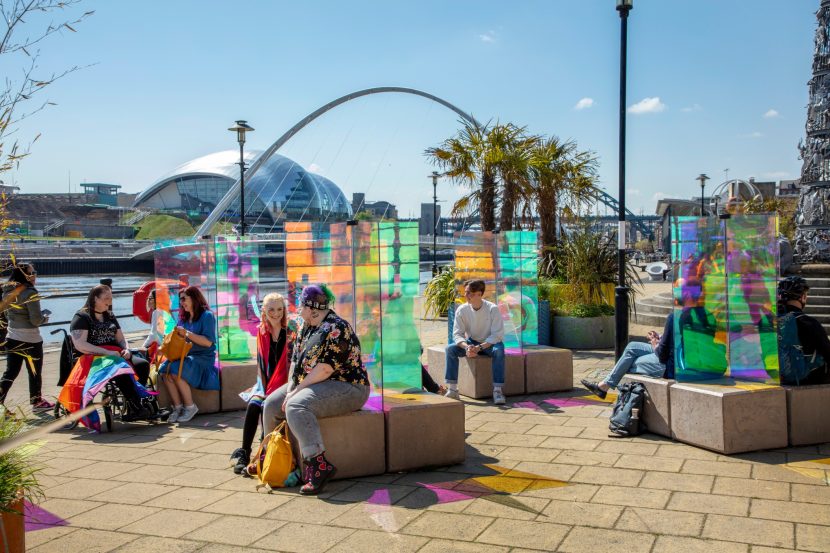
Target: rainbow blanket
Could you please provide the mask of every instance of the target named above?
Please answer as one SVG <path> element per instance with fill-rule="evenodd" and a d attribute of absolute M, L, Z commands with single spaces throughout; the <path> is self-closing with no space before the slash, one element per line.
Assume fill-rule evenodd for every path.
<path fill-rule="evenodd" d="M 78 359 L 58 397 L 59 402 L 70 412 L 74 412 L 86 407 L 105 386 L 108 381 L 117 376 L 124 374 L 134 376 L 134 372 L 130 364 L 118 355 L 98 356 L 86 354 Z M 93 411 L 90 415 L 81 419 L 81 423 L 91 429 L 100 432 L 101 428 L 99 415 L 97 411 Z M 140 397 L 150 396 L 149 392 L 134 379 L 131 379 Z"/>

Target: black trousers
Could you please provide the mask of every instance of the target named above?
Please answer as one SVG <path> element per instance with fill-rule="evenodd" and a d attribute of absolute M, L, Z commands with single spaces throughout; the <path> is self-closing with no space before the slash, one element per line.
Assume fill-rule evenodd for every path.
<path fill-rule="evenodd" d="M 33 403 L 41 398 L 43 355 L 43 343 L 30 343 L 7 339 L 6 344 L 7 363 L 5 372 L 0 379 L 0 403 L 4 402 L 9 391 L 25 363 L 29 383 L 29 390 L 30 402 Z"/>

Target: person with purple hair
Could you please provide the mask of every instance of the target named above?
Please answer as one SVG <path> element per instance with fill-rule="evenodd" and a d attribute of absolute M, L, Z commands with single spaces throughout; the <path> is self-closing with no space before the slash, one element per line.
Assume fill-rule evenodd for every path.
<path fill-rule="evenodd" d="M 350 324 L 333 311 L 334 296 L 324 284 L 304 286 L 300 299 L 303 323 L 293 349 L 289 381 L 266 398 L 263 408 L 265 431 L 272 432 L 279 420 L 285 420 L 298 440 L 304 465 L 303 476 L 304 483 L 299 492 L 305 495 L 319 494 L 328 480 L 335 475 L 336 469 L 326 458 L 318 418 L 335 416 L 359 410 L 368 399 L 370 391 L 368 375 L 362 363 L 360 342 Z"/>

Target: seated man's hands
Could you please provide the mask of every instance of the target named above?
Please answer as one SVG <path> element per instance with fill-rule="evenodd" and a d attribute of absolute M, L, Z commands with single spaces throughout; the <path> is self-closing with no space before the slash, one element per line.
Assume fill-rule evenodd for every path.
<path fill-rule="evenodd" d="M 477 356 L 480 350 L 480 347 L 476 345 L 470 344 L 469 343 L 466 347 L 466 351 L 465 352 L 466 356 L 471 358 Z"/>
<path fill-rule="evenodd" d="M 653 348 L 656 348 L 659 343 L 661 337 L 660 336 L 657 332 L 653 331 L 649 331 L 647 334 L 647 338 L 649 342 Z"/>

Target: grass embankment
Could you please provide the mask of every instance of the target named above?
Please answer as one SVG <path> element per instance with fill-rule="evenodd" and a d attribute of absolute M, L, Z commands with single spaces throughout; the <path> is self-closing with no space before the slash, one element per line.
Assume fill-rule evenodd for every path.
<path fill-rule="evenodd" d="M 137 240 L 153 240 L 184 237 L 188 237 L 193 235 L 195 231 L 191 225 L 182 219 L 167 215 L 157 214 L 152 214 L 141 220 L 139 225 L 140 229 L 135 238 Z"/>

